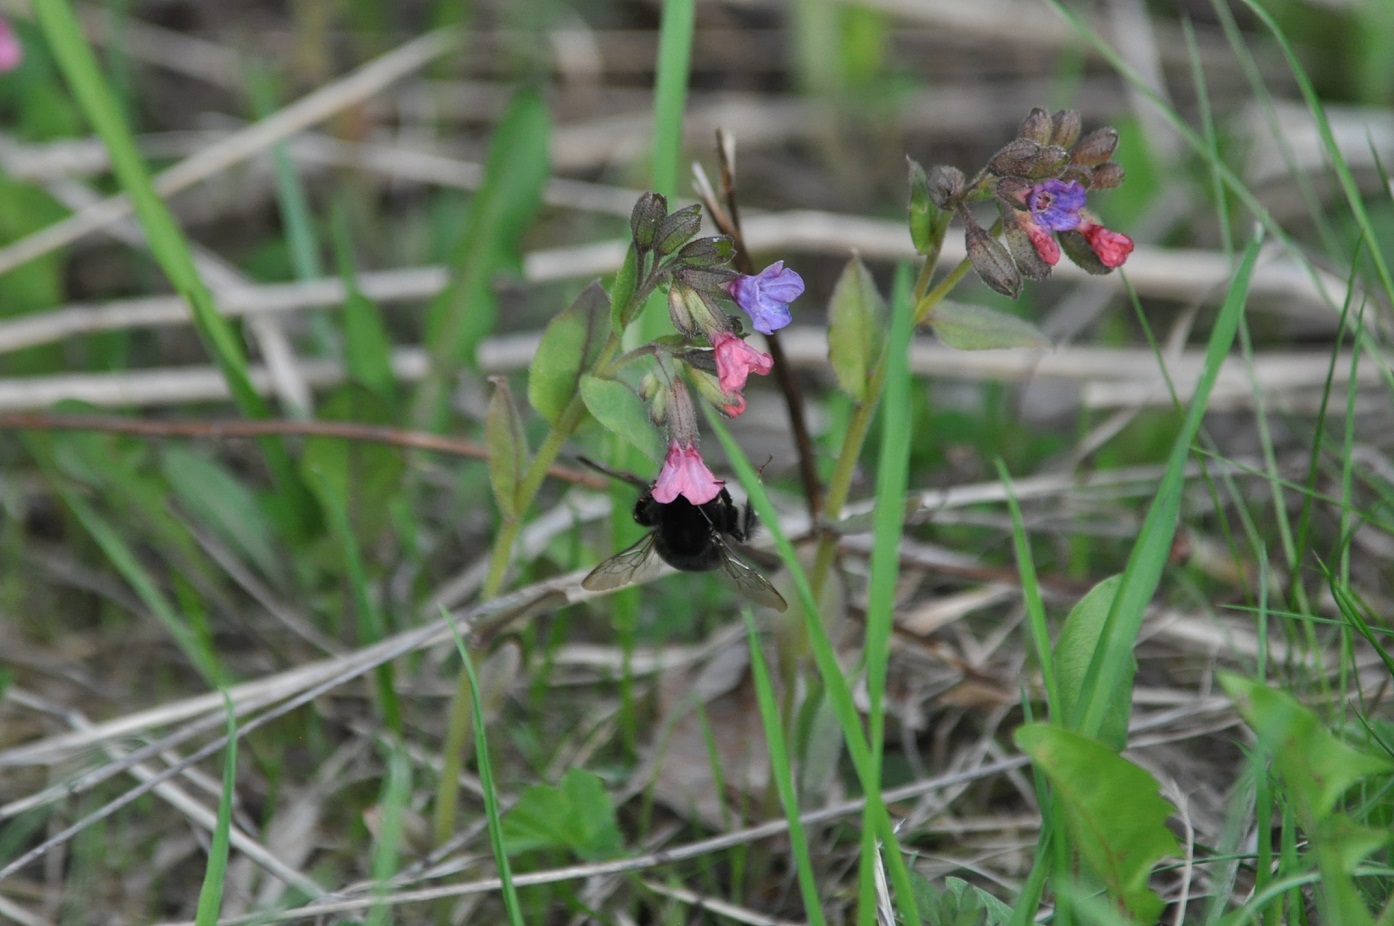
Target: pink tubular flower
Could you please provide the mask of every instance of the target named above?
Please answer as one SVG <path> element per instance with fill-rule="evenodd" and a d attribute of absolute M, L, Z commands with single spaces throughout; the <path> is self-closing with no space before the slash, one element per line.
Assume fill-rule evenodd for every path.
<path fill-rule="evenodd" d="M 702 505 L 715 499 L 720 493 L 723 483 L 715 478 L 703 460 L 695 444 L 680 445 L 676 440 L 670 443 L 662 470 L 652 490 L 653 499 L 661 503 L 671 503 L 680 495 L 695 505 Z"/>
<path fill-rule="evenodd" d="M 1125 234 L 1110 230 L 1095 222 L 1087 214 L 1081 216 L 1081 221 L 1077 229 L 1084 237 L 1103 265 L 1111 269 L 1121 266 L 1134 249 L 1134 244 L 1131 238 Z"/>
<path fill-rule="evenodd" d="M 767 335 L 788 325 L 792 319 L 787 305 L 803 293 L 805 286 L 798 272 L 784 268 L 783 261 L 777 261 L 754 276 L 742 275 L 726 285 L 726 290 L 739 307 L 749 315 L 755 330 Z"/>
<path fill-rule="evenodd" d="M 1052 266 L 1057 264 L 1061 256 L 1061 249 L 1051 231 L 1034 221 L 1029 214 L 1019 214 L 1018 222 L 1026 233 L 1038 257 L 1046 264 Z"/>
<path fill-rule="evenodd" d="M 728 396 L 744 388 L 748 375 L 752 372 L 762 375 L 768 374 L 773 368 L 773 361 L 770 355 L 761 352 L 750 346 L 742 339 L 727 332 L 720 332 L 712 339 L 720 387 Z"/>
<path fill-rule="evenodd" d="M 22 61 L 23 55 L 23 48 L 16 33 L 8 20 L 0 17 L 0 73 L 7 73 L 16 69 Z"/>

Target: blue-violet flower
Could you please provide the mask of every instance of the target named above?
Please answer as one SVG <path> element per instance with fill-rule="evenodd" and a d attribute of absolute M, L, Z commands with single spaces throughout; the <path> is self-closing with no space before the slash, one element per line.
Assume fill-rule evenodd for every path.
<path fill-rule="evenodd" d="M 1080 224 L 1080 211 L 1086 203 L 1086 192 L 1083 186 L 1075 181 L 1064 181 L 1057 179 L 1048 179 L 1028 190 L 1026 194 L 1026 204 L 1036 224 L 1053 232 L 1075 230 Z"/>
<path fill-rule="evenodd" d="M 788 304 L 804 292 L 804 284 L 798 272 L 784 268 L 783 261 L 776 261 L 755 276 L 741 275 L 726 285 L 726 289 L 736 304 L 750 316 L 754 329 L 768 336 L 791 322 Z"/>

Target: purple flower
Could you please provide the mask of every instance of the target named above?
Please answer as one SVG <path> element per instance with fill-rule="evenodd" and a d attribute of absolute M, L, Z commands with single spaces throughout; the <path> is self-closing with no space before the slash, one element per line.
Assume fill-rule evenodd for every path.
<path fill-rule="evenodd" d="M 788 304 L 804 292 L 804 284 L 799 274 L 794 271 L 785 269 L 782 261 L 777 261 L 754 276 L 742 275 L 725 285 L 731 297 L 751 318 L 755 330 L 768 335 L 788 325 L 791 321 Z"/>
<path fill-rule="evenodd" d="M 1063 181 L 1056 179 L 1049 179 L 1027 190 L 1026 204 L 1035 223 L 1042 228 L 1055 232 L 1074 230 L 1080 225 L 1080 211 L 1086 203 L 1086 192 L 1083 186 L 1075 181 Z"/>

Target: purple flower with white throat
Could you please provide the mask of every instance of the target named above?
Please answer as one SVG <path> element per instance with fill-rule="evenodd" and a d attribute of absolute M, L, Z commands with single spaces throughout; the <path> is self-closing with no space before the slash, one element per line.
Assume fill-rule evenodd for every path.
<path fill-rule="evenodd" d="M 791 322 L 788 305 L 804 292 L 804 284 L 799 274 L 784 267 L 783 261 L 777 261 L 754 276 L 742 275 L 726 284 L 727 291 L 738 306 L 750 316 L 754 329 L 768 336 Z"/>
<path fill-rule="evenodd" d="M 1076 230 L 1080 223 L 1080 211 L 1086 204 L 1086 190 L 1079 182 L 1049 179 L 1027 190 L 1026 204 L 1033 220 L 1038 225 L 1052 232 Z"/>

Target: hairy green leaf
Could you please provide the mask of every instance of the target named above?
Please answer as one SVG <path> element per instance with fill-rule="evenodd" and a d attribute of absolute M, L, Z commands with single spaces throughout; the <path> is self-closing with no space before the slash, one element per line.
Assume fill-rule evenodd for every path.
<path fill-rule="evenodd" d="M 589 411 L 601 425 L 633 446 L 655 463 L 662 463 L 665 452 L 664 444 L 643 400 L 625 384 L 616 380 L 586 375 L 580 380 L 580 391 Z"/>
<path fill-rule="evenodd" d="M 1101 742 L 1051 724 L 1032 724 L 1018 728 L 1013 739 L 1050 781 L 1074 848 L 1111 897 L 1141 923 L 1153 924 L 1164 906 L 1160 897 L 1147 886 L 1151 871 L 1160 859 L 1181 854 L 1176 838 L 1165 825 L 1173 807 L 1159 795 L 1157 782 L 1144 770 L 1123 758 Z"/>
<path fill-rule="evenodd" d="M 948 346 L 961 350 L 976 350 L 1010 348 L 1041 348 L 1050 346 L 1049 339 L 1033 324 L 1017 316 L 981 305 L 944 301 L 934 307 L 926 319 L 937 337 Z"/>
<path fill-rule="evenodd" d="M 871 371 L 880 358 L 884 341 L 885 303 L 871 275 L 858 256 L 854 256 L 845 266 L 834 288 L 829 303 L 828 356 L 840 387 L 857 402 L 864 402 L 868 397 L 868 388 Z"/>
<path fill-rule="evenodd" d="M 513 400 L 505 377 L 490 377 L 495 388 L 486 412 L 484 434 L 491 484 L 500 510 L 506 518 L 517 518 L 520 514 L 517 493 L 518 486 L 527 463 L 528 449 L 522 421 Z"/>
<path fill-rule="evenodd" d="M 528 387 L 529 402 L 548 423 L 556 424 L 570 401 L 577 393 L 582 374 L 592 369 L 608 337 L 609 329 L 609 298 L 599 282 L 593 282 L 564 310 L 547 325 L 530 368 Z"/>

